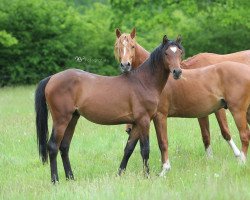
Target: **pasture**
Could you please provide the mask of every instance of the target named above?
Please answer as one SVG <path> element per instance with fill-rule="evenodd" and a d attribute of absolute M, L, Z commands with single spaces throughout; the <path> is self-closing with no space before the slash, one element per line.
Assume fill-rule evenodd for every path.
<path fill-rule="evenodd" d="M 123 151 L 128 137 L 124 130 L 124 125 L 114 126 L 105 126 L 94 124 L 82 118 L 78 122 L 71 145 L 70 152 L 71 163 L 76 181 L 66 181 L 60 156 L 58 156 L 58 167 L 60 183 L 54 186 L 50 183 L 50 170 L 48 164 L 43 165 L 39 159 L 36 141 L 34 104 L 34 96 L 35 86 L 27 86 L 25 87 L 6 87 L 0 89 L 0 173 L 0 199 L 7 199 L 110 199 L 211 199 L 250 199 L 250 167 L 249 156 L 245 166 L 240 166 L 228 144 L 224 140 L 221 135 L 216 121 L 213 115 L 210 116 L 211 132 L 211 142 L 214 155 L 211 159 L 206 158 L 197 119 L 188 119 L 170 118 L 168 122 L 169 142 L 169 155 L 172 168 L 165 178 L 158 177 L 161 167 L 160 156 L 153 124 L 151 122 L 150 135 L 150 157 L 149 162 L 151 174 L 149 180 L 144 177 L 142 171 L 142 161 L 138 144 L 129 162 L 126 173 L 122 177 L 117 177 L 118 168 L 123 155 Z M 238 147 L 241 147 L 239 135 L 231 116 L 227 111 L 229 125 L 232 136 Z"/>

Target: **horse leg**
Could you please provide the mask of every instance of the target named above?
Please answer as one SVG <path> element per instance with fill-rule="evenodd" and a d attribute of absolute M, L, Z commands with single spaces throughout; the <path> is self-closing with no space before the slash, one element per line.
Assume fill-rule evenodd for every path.
<path fill-rule="evenodd" d="M 149 167 L 148 162 L 150 149 L 149 142 L 149 137 L 150 119 L 146 119 L 141 120 L 139 124 L 140 128 L 139 136 L 140 138 L 140 144 L 141 154 L 143 162 L 143 170 L 146 177 L 149 177 Z"/>
<path fill-rule="evenodd" d="M 213 155 L 212 150 L 210 144 L 210 133 L 209 122 L 209 118 L 207 115 L 206 117 L 200 118 L 198 118 L 198 121 L 200 126 L 202 138 L 204 145 L 206 153 L 206 154 L 208 157 L 212 157 Z"/>
<path fill-rule="evenodd" d="M 168 156 L 168 143 L 167 130 L 167 126 L 166 115 L 165 115 L 161 113 L 159 111 L 153 119 L 154 124 L 156 132 L 158 143 L 159 148 L 161 152 L 162 170 L 160 174 L 160 176 L 164 176 L 168 170 L 169 171 L 171 168 L 171 167 Z"/>
<path fill-rule="evenodd" d="M 74 113 L 71 120 L 68 125 L 66 129 L 65 133 L 59 148 L 60 150 L 62 160 L 65 172 L 66 180 L 70 180 L 68 179 L 74 180 L 74 176 L 72 171 L 69 159 L 69 155 L 68 154 L 70 146 L 71 141 L 74 133 L 75 127 L 80 116 L 78 113 Z"/>
<path fill-rule="evenodd" d="M 128 139 L 127 142 L 126 146 L 124 150 L 124 155 L 122 160 L 118 171 L 118 175 L 121 176 L 121 175 L 125 170 L 129 159 L 132 154 L 137 143 L 139 138 L 138 132 L 138 128 L 135 124 L 132 129 Z"/>
<path fill-rule="evenodd" d="M 221 133 L 223 137 L 228 143 L 232 149 L 234 153 L 235 156 L 238 157 L 240 156 L 240 151 L 234 142 L 230 134 L 230 133 L 226 117 L 226 113 L 224 109 L 219 109 L 221 110 L 218 110 L 215 114 L 219 125 L 221 130 Z"/>
<path fill-rule="evenodd" d="M 249 144 L 249 133 L 250 135 L 249 129 L 247 125 L 246 112 L 242 111 L 236 112 L 237 111 L 233 111 L 232 113 L 237 127 L 239 131 L 241 143 L 242 143 L 242 150 L 240 155 L 238 156 L 241 162 L 244 163 L 246 162 L 246 157 Z"/>
<path fill-rule="evenodd" d="M 58 152 L 59 147 L 64 135 L 66 129 L 70 120 L 70 119 L 69 115 L 67 118 L 61 119 L 56 122 L 54 122 L 52 132 L 50 139 L 48 143 L 48 147 L 50 163 L 51 173 L 51 180 L 54 184 L 59 181 L 57 167 L 57 162 L 56 160 Z"/>

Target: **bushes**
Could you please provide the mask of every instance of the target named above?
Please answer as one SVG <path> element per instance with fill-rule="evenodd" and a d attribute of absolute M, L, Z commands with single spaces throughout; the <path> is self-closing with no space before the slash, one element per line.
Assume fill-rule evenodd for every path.
<path fill-rule="evenodd" d="M 68 5 L 62 1 L 24 0 L 17 0 L 10 3 L 1 4 L 1 15 L 6 16 L 0 19 L 0 26 L 2 31 L 0 33 L 0 55 L 1 53 L 0 85 L 17 84 L 26 84 L 35 83 L 47 76 L 67 68 L 76 67 L 97 73 L 110 74 L 114 74 L 115 70 L 111 66 L 110 60 L 113 60 L 113 52 L 112 47 L 114 38 L 109 31 L 108 9 L 106 5 L 96 4 L 92 10 L 86 11 L 87 15 L 82 15 L 72 6 Z M 99 62 L 86 62 L 78 63 L 75 59 L 78 55 L 92 60 L 96 59 Z M 102 69 L 96 68 L 95 63 L 99 66 L 106 66 Z M 7 38 L 2 42 L 1 37 Z M 94 13 L 98 10 L 98 16 Z"/>
<path fill-rule="evenodd" d="M 114 29 L 118 27 L 123 31 L 129 32 L 133 27 L 137 27 L 137 39 L 140 44 L 150 51 L 159 44 L 163 35 L 167 34 L 169 38 L 174 38 L 180 33 L 183 37 L 183 44 L 186 50 L 186 56 L 191 56 L 197 53 L 202 52 L 229 53 L 249 48 L 250 38 L 248 34 L 250 30 L 250 22 L 248 16 L 249 1 L 245 0 L 197 1 L 199 0 L 181 1 L 169 0 L 165 1 L 133 0 L 98 0 L 102 3 L 90 3 L 93 1 L 73 0 L 69 1 L 57 0 L 1 0 L 0 5 L 0 85 L 25 84 L 35 83 L 47 76 L 67 68 L 78 68 L 99 74 L 111 75 L 118 74 L 119 70 L 113 54 L 113 47 L 115 39 Z"/>

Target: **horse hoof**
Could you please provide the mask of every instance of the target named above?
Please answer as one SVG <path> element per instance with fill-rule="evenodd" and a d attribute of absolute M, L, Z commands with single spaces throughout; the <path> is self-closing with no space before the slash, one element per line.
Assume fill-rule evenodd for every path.
<path fill-rule="evenodd" d="M 57 180 L 53 180 L 51 181 L 53 185 L 59 185 L 59 181 Z"/>
<path fill-rule="evenodd" d="M 244 153 L 242 151 L 241 154 L 238 156 L 237 157 L 238 162 L 240 165 L 244 165 L 246 162 L 246 157 Z"/>
<path fill-rule="evenodd" d="M 150 174 L 149 173 L 145 173 L 145 178 L 150 179 Z"/>
<path fill-rule="evenodd" d="M 68 175 L 70 176 L 66 177 L 67 182 L 68 181 L 73 180 L 74 182 L 75 179 L 73 175 Z"/>
<path fill-rule="evenodd" d="M 121 175 L 125 173 L 125 169 L 123 169 L 119 168 L 117 176 L 120 176 L 118 177 L 123 176 Z"/>
<path fill-rule="evenodd" d="M 210 146 L 208 146 L 208 148 L 206 150 L 206 154 L 207 158 L 211 159 L 212 157 L 213 159 L 213 152 Z"/>
<path fill-rule="evenodd" d="M 171 166 L 169 160 L 167 160 L 163 165 L 161 173 L 159 175 L 160 177 L 164 177 L 169 170 L 170 172 Z"/>
<path fill-rule="evenodd" d="M 159 177 L 165 177 L 168 172 L 170 169 L 168 170 L 164 169 L 160 172 Z"/>

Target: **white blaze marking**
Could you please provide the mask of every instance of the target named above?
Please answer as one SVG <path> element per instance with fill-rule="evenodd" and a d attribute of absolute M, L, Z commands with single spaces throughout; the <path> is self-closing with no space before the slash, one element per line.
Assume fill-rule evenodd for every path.
<path fill-rule="evenodd" d="M 171 49 L 172 52 L 173 50 L 174 54 L 177 50 L 177 47 L 173 46 L 169 48 Z"/>
<path fill-rule="evenodd" d="M 124 52 L 123 56 L 127 55 L 126 54 L 126 50 L 127 42 L 125 39 L 123 42 L 124 48 Z"/>
<path fill-rule="evenodd" d="M 237 147 L 232 139 L 229 141 L 228 142 L 229 144 L 233 150 L 234 153 L 236 157 L 237 157 L 241 156 L 241 152 L 240 151 Z"/>

